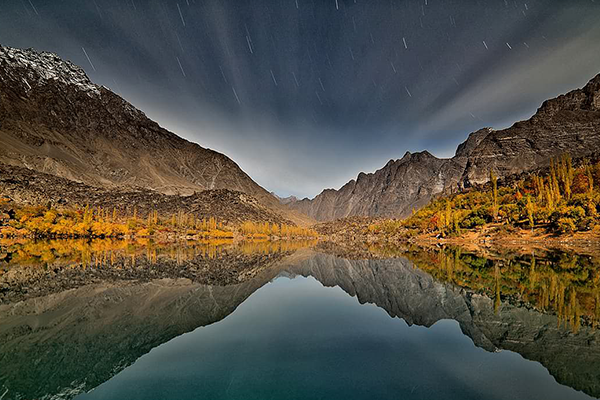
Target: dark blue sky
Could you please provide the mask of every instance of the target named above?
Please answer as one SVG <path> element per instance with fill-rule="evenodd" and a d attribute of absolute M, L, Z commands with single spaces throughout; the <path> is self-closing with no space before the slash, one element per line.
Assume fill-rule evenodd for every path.
<path fill-rule="evenodd" d="M 52 51 L 82 66 L 94 82 L 110 87 L 165 127 L 186 138 L 229 155 L 260 184 L 283 195 L 314 196 L 325 187 L 338 187 L 362 171 L 370 172 L 408 151 L 428 150 L 437 156 L 450 156 L 471 131 L 486 126 L 502 128 L 531 115 L 544 99 L 583 85 L 600 70 L 600 0 L 534 0 L 528 1 L 490 0 L 172 0 L 3 0 L 0 4 L 0 44 Z"/>

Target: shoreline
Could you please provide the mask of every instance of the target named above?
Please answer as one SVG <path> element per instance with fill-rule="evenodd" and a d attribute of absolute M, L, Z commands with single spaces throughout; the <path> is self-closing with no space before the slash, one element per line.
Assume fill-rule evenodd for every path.
<path fill-rule="evenodd" d="M 600 256 L 600 230 L 595 230 L 565 234 L 558 234 L 550 232 L 544 227 L 540 226 L 532 230 L 506 225 L 500 223 L 488 224 L 475 230 L 463 230 L 461 234 L 442 237 L 433 233 L 420 232 L 402 227 L 389 231 L 373 232 L 370 228 L 375 222 L 380 224 L 381 220 L 364 219 L 340 220 L 316 226 L 316 231 L 321 234 L 319 241 L 355 246 L 360 245 L 400 246 L 415 245 L 424 247 L 439 246 L 455 246 L 474 251 L 484 251 L 497 249 L 507 251 L 530 252 L 534 250 L 555 250 Z"/>
<path fill-rule="evenodd" d="M 493 232 L 499 226 L 492 226 L 478 231 L 470 231 L 456 237 L 442 238 L 421 234 L 408 239 L 408 242 L 423 246 L 440 245 L 447 245 L 460 247 L 469 250 L 488 250 L 493 249 L 515 251 L 521 253 L 532 252 L 536 250 L 555 250 L 600 256 L 600 234 L 592 231 L 563 235 L 557 235 L 538 230 L 516 229 L 512 232 Z"/>

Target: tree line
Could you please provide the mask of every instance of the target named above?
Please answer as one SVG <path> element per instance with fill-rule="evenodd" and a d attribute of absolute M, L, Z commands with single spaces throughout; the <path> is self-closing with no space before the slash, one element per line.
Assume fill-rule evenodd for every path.
<path fill-rule="evenodd" d="M 490 170 L 488 183 L 462 192 L 436 198 L 423 208 L 404 221 L 386 221 L 369 227 L 371 232 L 393 233 L 403 229 L 417 233 L 434 233 L 442 236 L 459 235 L 466 230 L 472 230 L 490 224 L 496 224 L 525 229 L 540 229 L 550 232 L 562 234 L 591 231 L 600 232 L 600 162 L 594 164 L 585 159 L 575 167 L 571 157 L 566 154 L 551 161 L 549 169 L 544 173 L 533 173 L 505 184 L 500 184 L 494 171 Z"/>
<path fill-rule="evenodd" d="M 238 226 L 226 223 L 213 216 L 202 217 L 180 210 L 170 215 L 161 215 L 155 210 L 149 211 L 145 217 L 139 217 L 137 207 L 131 212 L 120 212 L 117 208 L 107 209 L 87 206 L 75 209 L 54 209 L 50 203 L 46 206 L 36 206 L 18 205 L 7 199 L 0 198 L 0 237 L 98 238 L 172 236 L 180 236 L 204 238 L 234 238 L 235 235 L 290 238 L 297 237 L 316 237 L 315 231 L 290 225 L 248 221 Z"/>

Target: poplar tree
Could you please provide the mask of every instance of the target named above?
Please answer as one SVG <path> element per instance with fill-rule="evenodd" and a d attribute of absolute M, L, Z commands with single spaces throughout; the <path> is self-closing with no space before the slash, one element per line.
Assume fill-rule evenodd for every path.
<path fill-rule="evenodd" d="M 451 205 L 449 200 L 447 200 L 446 203 L 445 223 L 444 225 L 446 229 L 447 228 L 450 226 L 452 220 L 451 219 Z"/>
<path fill-rule="evenodd" d="M 498 195 L 497 178 L 492 169 L 490 169 L 490 179 L 492 186 L 492 191 L 493 213 L 493 218 L 495 222 L 498 218 Z"/>
<path fill-rule="evenodd" d="M 527 197 L 527 201 L 526 208 L 530 227 L 531 227 L 532 231 L 534 227 L 534 206 L 529 195 Z"/>
<path fill-rule="evenodd" d="M 592 171 L 592 167 L 586 161 L 586 167 L 585 167 L 587 179 L 588 181 L 588 187 L 589 193 L 592 193 L 594 188 L 594 181 Z"/>

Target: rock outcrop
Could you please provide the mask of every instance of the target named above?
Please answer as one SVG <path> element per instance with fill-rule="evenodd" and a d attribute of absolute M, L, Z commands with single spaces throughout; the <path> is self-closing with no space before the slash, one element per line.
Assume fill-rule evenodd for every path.
<path fill-rule="evenodd" d="M 404 218 L 410 215 L 411 211 L 426 204 L 437 194 L 487 182 L 490 170 L 494 170 L 497 176 L 501 178 L 547 167 L 550 163 L 551 158 L 567 153 L 576 158 L 594 155 L 600 152 L 600 74 L 583 87 L 543 103 L 533 117 L 526 121 L 518 122 L 508 129 L 496 130 L 485 128 L 470 134 L 465 142 L 458 146 L 455 156 L 449 159 L 439 159 L 426 152 L 412 154 L 408 153 L 400 160 L 391 160 L 381 169 L 371 174 L 360 173 L 357 179 L 349 182 L 338 190 L 326 189 L 313 199 L 305 199 L 291 203 L 292 207 L 320 221 L 324 221 L 351 216 L 388 217 Z"/>

